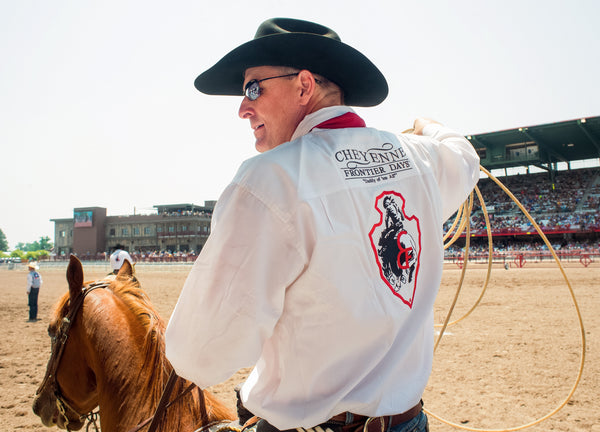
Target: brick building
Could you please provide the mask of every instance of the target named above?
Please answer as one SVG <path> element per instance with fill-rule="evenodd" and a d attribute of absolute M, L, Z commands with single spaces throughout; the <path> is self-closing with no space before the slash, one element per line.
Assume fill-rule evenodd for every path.
<path fill-rule="evenodd" d="M 107 208 L 99 207 L 74 208 L 73 218 L 51 219 L 55 224 L 54 244 L 57 255 L 66 256 L 72 253 L 82 257 L 110 251 L 119 243 L 131 252 L 148 252 L 159 251 L 182 252 L 200 252 L 209 235 L 212 214 L 216 201 L 206 201 L 203 206 L 191 204 L 155 205 L 156 213 L 148 215 L 107 216 Z"/>

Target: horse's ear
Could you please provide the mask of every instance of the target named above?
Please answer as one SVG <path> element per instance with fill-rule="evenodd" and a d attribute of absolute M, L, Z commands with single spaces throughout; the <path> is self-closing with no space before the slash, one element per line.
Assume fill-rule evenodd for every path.
<path fill-rule="evenodd" d="M 80 295 L 81 295 L 83 286 L 83 270 L 82 265 L 80 261 L 75 255 L 71 255 L 69 265 L 68 265 L 66 274 L 69 287 L 70 297 L 72 301 Z"/>
<path fill-rule="evenodd" d="M 125 259 L 117 275 L 118 278 L 122 278 L 129 279 L 133 276 L 134 272 L 133 268 L 131 264 L 128 259 Z"/>

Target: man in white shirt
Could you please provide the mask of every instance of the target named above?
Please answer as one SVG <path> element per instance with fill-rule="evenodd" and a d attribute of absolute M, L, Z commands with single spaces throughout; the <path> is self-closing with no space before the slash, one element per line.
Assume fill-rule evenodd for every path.
<path fill-rule="evenodd" d="M 242 367 L 255 366 L 239 393 L 244 406 L 261 419 L 255 426 L 258 432 L 320 426 L 334 430 L 425 431 L 429 427 L 420 401 L 430 373 L 433 354 L 433 306 L 442 275 L 443 251 L 442 224 L 466 198 L 478 180 L 479 158 L 469 142 L 461 135 L 427 118 L 415 120 L 413 133 L 398 135 L 366 127 L 365 123 L 349 106 L 377 106 L 388 94 L 387 82 L 379 70 L 361 53 L 341 42 L 335 31 L 315 23 L 279 17 L 263 22 L 252 40 L 235 49 L 196 79 L 195 86 L 203 93 L 221 95 L 244 95 L 238 116 L 249 121 L 260 155 L 245 161 L 216 204 L 209 238 L 189 275 L 165 333 L 167 354 L 177 373 L 204 388 L 222 382 Z"/>
<path fill-rule="evenodd" d="M 26 287 L 26 291 L 28 296 L 29 316 L 29 322 L 37 322 L 38 302 L 39 291 L 43 281 L 41 275 L 38 271 L 39 267 L 37 263 L 33 262 L 29 262 L 28 267 L 29 272 L 27 276 Z"/>

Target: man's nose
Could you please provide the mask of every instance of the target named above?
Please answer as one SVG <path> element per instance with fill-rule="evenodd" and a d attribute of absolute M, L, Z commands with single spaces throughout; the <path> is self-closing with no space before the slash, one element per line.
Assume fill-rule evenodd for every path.
<path fill-rule="evenodd" d="M 246 97 L 243 97 L 238 113 L 239 117 L 243 119 L 247 119 L 251 114 L 250 104 L 250 100 Z"/>

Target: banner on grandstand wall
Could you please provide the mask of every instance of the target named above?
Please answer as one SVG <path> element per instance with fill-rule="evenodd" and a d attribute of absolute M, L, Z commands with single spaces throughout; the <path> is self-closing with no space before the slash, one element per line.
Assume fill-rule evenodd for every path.
<path fill-rule="evenodd" d="M 74 228 L 83 227 L 93 227 L 93 211 L 74 211 Z"/>

